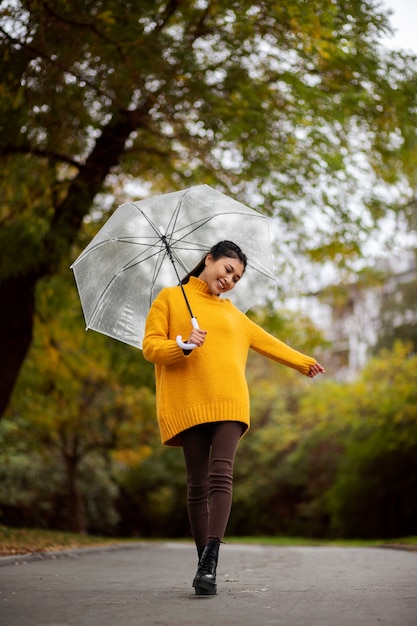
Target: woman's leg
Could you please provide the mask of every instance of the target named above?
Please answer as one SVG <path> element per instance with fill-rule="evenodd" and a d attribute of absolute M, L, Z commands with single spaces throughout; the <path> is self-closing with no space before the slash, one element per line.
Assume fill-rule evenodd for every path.
<path fill-rule="evenodd" d="M 238 443 L 242 433 L 242 423 L 230 421 L 206 424 L 190 428 L 182 433 L 182 441 L 187 473 L 187 505 L 190 523 L 197 548 L 205 545 L 209 539 L 216 538 L 221 540 L 224 536 L 231 509 L 233 482 L 233 464 Z"/>
<path fill-rule="evenodd" d="M 242 423 L 231 421 L 229 422 L 217 422 L 213 426 L 209 467 L 209 508 L 207 540 L 214 539 L 222 540 L 225 534 L 231 510 L 233 490 L 233 470 L 235 454 L 242 432 Z"/>
<path fill-rule="evenodd" d="M 183 448 L 186 467 L 187 479 L 187 509 L 192 532 L 199 554 L 207 542 L 208 518 L 208 507 L 209 485 L 208 475 L 209 471 L 209 461 L 211 441 L 211 424 L 205 424 L 185 430 L 181 435 L 181 439 Z"/>
<path fill-rule="evenodd" d="M 242 425 L 238 422 L 217 422 L 212 424 L 210 430 L 206 430 L 204 437 L 206 444 L 200 448 L 200 452 L 207 450 L 206 445 L 211 449 L 207 468 L 207 451 L 204 460 L 195 457 L 195 463 L 204 468 L 208 474 L 204 483 L 209 493 L 209 503 L 206 530 L 206 540 L 204 549 L 199 556 L 199 565 L 193 581 L 193 586 L 197 595 L 213 595 L 217 593 L 216 574 L 220 543 L 225 533 L 231 509 L 233 485 L 233 467 L 235 454 L 242 431 Z M 187 437 L 186 447 L 188 451 L 190 442 Z M 207 500 L 205 509 L 207 513 Z"/>

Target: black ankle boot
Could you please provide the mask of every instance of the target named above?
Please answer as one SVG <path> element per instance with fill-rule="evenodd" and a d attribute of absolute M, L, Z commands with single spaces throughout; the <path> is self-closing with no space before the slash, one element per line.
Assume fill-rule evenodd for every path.
<path fill-rule="evenodd" d="M 197 548 L 198 558 L 198 562 L 199 564 L 200 560 L 205 548 L 205 545 L 201 545 L 203 546 L 196 546 Z"/>
<path fill-rule="evenodd" d="M 218 560 L 219 547 L 221 543 L 219 539 L 211 539 L 204 548 L 204 549 L 200 558 L 198 569 L 195 577 L 193 581 L 193 586 L 197 595 L 215 595 L 217 591 L 216 580 L 216 572 Z"/>

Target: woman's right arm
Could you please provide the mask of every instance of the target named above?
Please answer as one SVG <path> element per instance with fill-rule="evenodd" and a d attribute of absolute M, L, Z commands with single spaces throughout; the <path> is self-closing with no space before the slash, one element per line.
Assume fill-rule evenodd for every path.
<path fill-rule="evenodd" d="M 152 304 L 146 320 L 145 333 L 142 347 L 144 358 L 155 364 L 168 365 L 174 364 L 184 358 L 184 354 L 181 348 L 179 348 L 175 340 L 169 339 L 169 309 L 168 304 L 164 298 L 158 296 Z"/>

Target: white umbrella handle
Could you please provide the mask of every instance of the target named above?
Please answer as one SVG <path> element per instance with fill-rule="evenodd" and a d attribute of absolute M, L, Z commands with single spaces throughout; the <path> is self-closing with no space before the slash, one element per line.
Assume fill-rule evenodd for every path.
<path fill-rule="evenodd" d="M 177 345 L 184 350 L 191 350 L 199 346 L 195 345 L 197 344 L 190 343 L 186 343 L 182 341 L 182 336 L 178 335 L 176 338 Z M 191 321 L 192 325 L 194 329 L 199 329 L 199 326 L 196 318 L 192 316 Z"/>

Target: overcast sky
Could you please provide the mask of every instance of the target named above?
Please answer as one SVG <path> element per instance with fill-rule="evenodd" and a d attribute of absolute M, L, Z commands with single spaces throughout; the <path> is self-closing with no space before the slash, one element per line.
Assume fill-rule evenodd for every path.
<path fill-rule="evenodd" d="M 386 40 L 385 44 L 391 48 L 400 48 L 408 50 L 412 50 L 417 53 L 417 39 L 416 34 L 417 12 L 417 0 L 383 0 L 383 6 L 393 11 L 390 19 L 391 23 L 395 30 L 394 36 Z"/>

